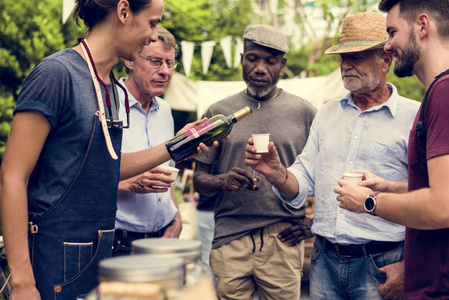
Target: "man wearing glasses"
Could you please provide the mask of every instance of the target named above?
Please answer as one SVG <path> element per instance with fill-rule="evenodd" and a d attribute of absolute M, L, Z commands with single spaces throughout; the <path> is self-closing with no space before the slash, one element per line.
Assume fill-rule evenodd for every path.
<path fill-rule="evenodd" d="M 142 150 L 167 141 L 174 136 L 174 124 L 170 106 L 162 99 L 158 97 L 163 94 L 171 79 L 174 68 L 179 64 L 175 61 L 177 46 L 174 36 L 164 28 L 157 27 L 158 41 L 143 47 L 142 51 L 134 61 L 124 60 L 128 74 L 128 78 L 121 78 L 120 81 L 128 90 L 130 105 L 130 117 L 132 121 L 132 126 L 123 132 L 122 152 L 130 152 Z M 113 249 L 113 256 L 129 255 L 131 251 L 131 242 L 136 239 L 156 237 L 178 238 L 182 228 L 181 220 L 179 215 L 172 185 L 173 180 L 170 171 L 163 167 L 175 165 L 172 160 L 163 165 L 142 174 L 119 183 L 117 204 L 118 208 L 115 226 L 115 233 Z M 124 107 L 124 94 L 120 91 L 119 97 L 121 102 L 121 107 Z M 126 117 L 125 110 L 121 108 L 120 112 L 122 120 Z"/>

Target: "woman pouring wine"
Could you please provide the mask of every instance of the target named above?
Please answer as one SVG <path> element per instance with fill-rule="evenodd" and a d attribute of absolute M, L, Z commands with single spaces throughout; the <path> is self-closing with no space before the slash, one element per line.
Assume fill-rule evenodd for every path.
<path fill-rule="evenodd" d="M 122 131 L 128 124 L 118 120 L 117 84 L 111 70 L 121 58 L 132 59 L 138 56 L 141 46 L 157 40 L 156 26 L 160 22 L 163 9 L 163 0 L 76 0 L 75 17 L 84 21 L 88 29 L 87 37 L 73 48 L 63 50 L 47 57 L 38 63 L 25 80 L 14 111 L 14 117 L 1 168 L 1 211 L 2 229 L 11 276 L 12 294 L 10 299 L 75 299 L 77 295 L 87 293 L 97 285 L 96 268 L 99 260 L 110 256 L 114 231 L 117 187 L 119 180 L 131 177 L 153 168 L 171 158 L 163 144 L 136 153 L 120 154 Z M 201 155 L 210 149 L 201 143 L 197 149 L 197 155 Z M 201 122 L 186 125 L 182 132 Z"/>

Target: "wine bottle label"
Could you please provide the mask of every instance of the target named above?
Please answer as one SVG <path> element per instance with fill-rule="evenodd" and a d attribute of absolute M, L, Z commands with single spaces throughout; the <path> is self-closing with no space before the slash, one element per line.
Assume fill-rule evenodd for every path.
<path fill-rule="evenodd" d="M 211 120 L 209 119 L 187 131 L 186 134 L 189 137 L 187 138 L 193 139 L 197 138 L 206 132 L 207 132 L 215 128 L 214 122 Z"/>

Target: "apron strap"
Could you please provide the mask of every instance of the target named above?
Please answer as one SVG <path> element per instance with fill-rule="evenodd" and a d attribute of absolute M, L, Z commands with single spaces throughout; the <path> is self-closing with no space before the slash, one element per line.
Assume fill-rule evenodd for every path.
<path fill-rule="evenodd" d="M 86 59 L 95 89 L 98 103 L 99 107 L 99 111 L 96 112 L 96 114 L 99 118 L 102 128 L 106 143 L 107 148 L 111 157 L 117 161 L 118 157 L 113 147 L 107 124 L 105 112 L 103 99 L 100 87 L 100 85 L 93 69 L 93 67 L 88 54 L 86 50 L 88 47 L 87 40 L 82 40 L 81 47 L 86 58 Z"/>

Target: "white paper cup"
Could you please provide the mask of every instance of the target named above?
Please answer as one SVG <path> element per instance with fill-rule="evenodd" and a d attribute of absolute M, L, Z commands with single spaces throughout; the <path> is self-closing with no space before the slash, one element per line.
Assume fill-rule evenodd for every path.
<path fill-rule="evenodd" d="M 253 141 L 255 148 L 256 146 L 257 153 L 265 153 L 269 152 L 268 149 L 269 140 L 270 134 L 268 133 L 264 134 L 252 134 Z"/>
<path fill-rule="evenodd" d="M 353 173 L 345 172 L 347 173 L 343 173 L 343 179 L 354 183 L 357 184 L 362 180 L 363 174 L 359 173 Z"/>
<path fill-rule="evenodd" d="M 174 180 L 176 180 L 177 176 L 179 172 L 179 169 L 178 169 L 174 167 L 164 165 L 164 166 L 161 167 L 165 170 L 167 170 L 171 171 L 171 175 Z M 171 187 L 162 186 L 158 186 L 156 185 L 152 187 L 157 188 L 169 188 Z"/>
<path fill-rule="evenodd" d="M 173 173 L 171 174 L 174 180 L 175 178 L 175 181 L 179 172 L 179 169 L 178 169 L 174 167 L 168 166 L 169 167 L 165 167 L 167 168 Z"/>

